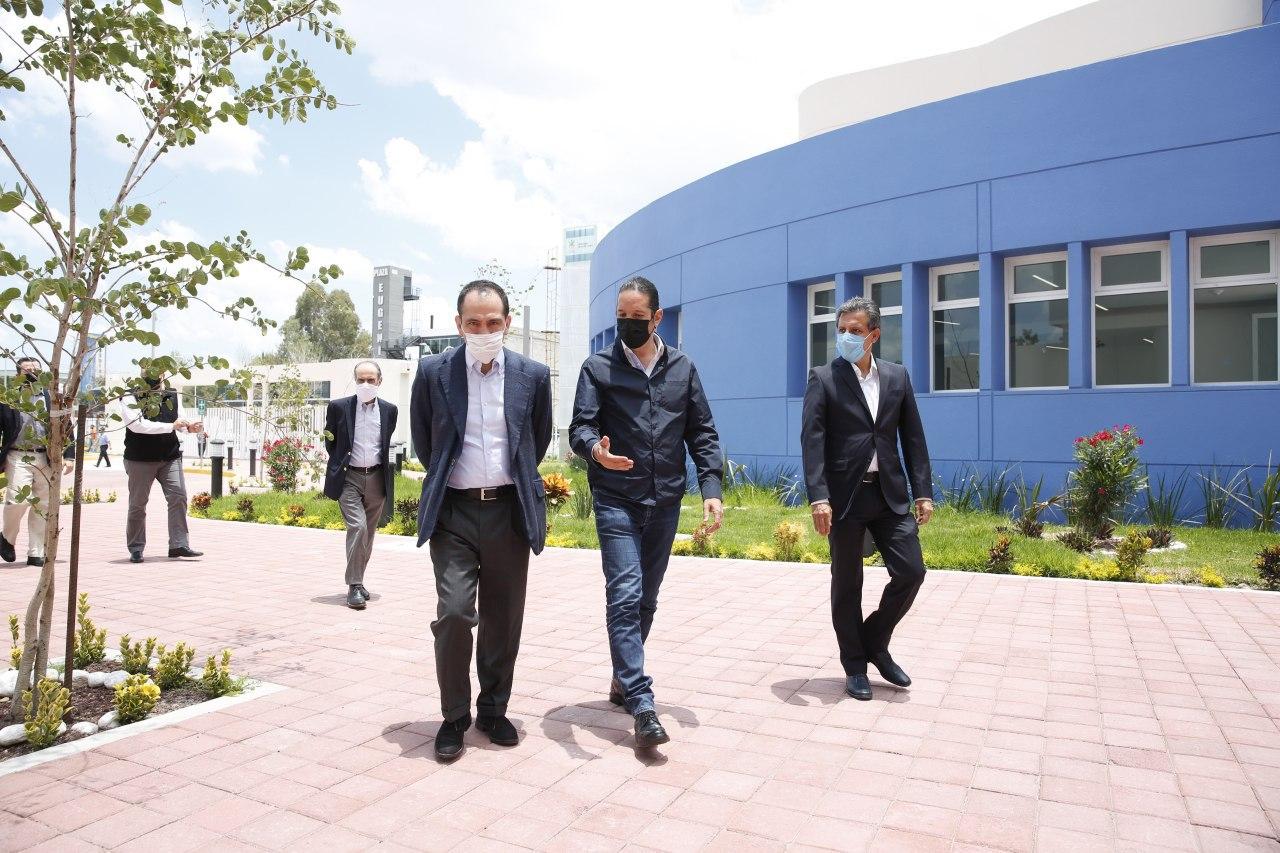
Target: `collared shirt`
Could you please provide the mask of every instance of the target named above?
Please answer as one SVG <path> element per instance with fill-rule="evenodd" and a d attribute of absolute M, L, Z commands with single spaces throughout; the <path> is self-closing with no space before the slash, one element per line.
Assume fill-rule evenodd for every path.
<path fill-rule="evenodd" d="M 116 406 L 128 431 L 146 435 L 170 434 L 175 432 L 175 423 L 148 419 L 145 415 L 145 409 L 140 402 L 121 399 Z M 178 396 L 169 397 L 175 407 L 175 420 L 181 418 Z"/>
<path fill-rule="evenodd" d="M 349 464 L 361 468 L 368 468 L 382 463 L 381 454 L 381 418 L 377 398 L 369 403 L 361 403 L 357 398 L 354 431 L 352 439 L 352 450 Z"/>
<path fill-rule="evenodd" d="M 633 350 L 622 343 L 623 350 L 630 364 L 651 377 L 654 368 L 665 349 L 665 345 L 660 337 L 655 332 L 652 337 L 655 345 L 653 356 L 647 364 L 642 362 Z"/>
<path fill-rule="evenodd" d="M 852 365 L 857 377 L 874 425 L 877 418 L 880 387 L 878 363 L 872 356 L 869 370 L 865 377 L 856 363 Z M 869 473 L 878 471 L 878 455 L 874 450 L 867 472 Z"/>
<path fill-rule="evenodd" d="M 447 482 L 449 487 L 459 489 L 484 488 L 512 484 L 509 444 L 505 413 L 504 381 L 505 377 L 505 348 L 496 355 L 488 374 L 481 373 L 481 363 L 469 351 L 465 351 L 468 400 L 466 425 L 461 450 Z"/>

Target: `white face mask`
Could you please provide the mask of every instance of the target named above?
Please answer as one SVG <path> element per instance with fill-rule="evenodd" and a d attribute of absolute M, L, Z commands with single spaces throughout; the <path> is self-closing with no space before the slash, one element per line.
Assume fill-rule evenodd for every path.
<path fill-rule="evenodd" d="M 374 400 L 378 395 L 378 386 L 371 383 L 357 383 L 355 391 L 356 396 L 360 403 L 368 403 Z"/>
<path fill-rule="evenodd" d="M 502 348 L 505 335 L 505 330 L 486 334 L 465 334 L 466 349 L 482 364 L 486 364 L 492 361 Z"/>

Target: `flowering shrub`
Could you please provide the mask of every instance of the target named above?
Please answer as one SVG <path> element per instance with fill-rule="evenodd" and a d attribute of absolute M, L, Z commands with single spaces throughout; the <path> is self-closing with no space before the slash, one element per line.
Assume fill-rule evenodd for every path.
<path fill-rule="evenodd" d="M 987 572 L 1001 574 L 1007 574 L 1012 571 L 1014 564 L 1014 556 L 1012 552 L 1010 536 L 1001 534 L 997 539 L 995 543 L 988 551 Z"/>
<path fill-rule="evenodd" d="M 1071 472 L 1069 490 L 1069 511 L 1073 524 L 1086 535 L 1101 538 L 1108 536 L 1128 502 L 1143 485 L 1136 452 L 1143 442 L 1131 425 L 1110 429 L 1104 429 L 1090 436 L 1076 438 L 1074 454 L 1078 467 Z"/>
<path fill-rule="evenodd" d="M 296 438 L 282 438 L 264 445 L 262 453 L 262 461 L 273 490 L 292 493 L 297 491 L 299 475 L 306 462 L 306 454 L 314 449 L 312 445 L 307 444 Z"/>
<path fill-rule="evenodd" d="M 209 493 L 205 492 L 199 492 L 191 498 L 190 505 L 191 513 L 195 515 L 206 516 L 212 503 L 212 499 Z"/>
<path fill-rule="evenodd" d="M 711 557 L 716 556 L 717 550 L 713 538 L 713 532 L 710 524 L 704 522 L 698 525 L 693 532 L 691 542 L 691 553 L 696 556 Z"/>
<path fill-rule="evenodd" d="M 543 482 L 547 507 L 551 509 L 555 509 L 564 504 L 572 494 L 571 483 L 566 477 L 557 473 L 551 473 L 543 476 Z"/>

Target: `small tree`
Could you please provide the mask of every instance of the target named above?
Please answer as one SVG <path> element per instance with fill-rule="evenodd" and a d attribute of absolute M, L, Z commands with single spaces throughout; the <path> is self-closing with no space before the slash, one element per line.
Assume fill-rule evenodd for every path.
<path fill-rule="evenodd" d="M 18 131 L 0 113 L 0 152 L 18 178 L 12 185 L 0 185 L 0 211 L 47 249 L 45 257 L 30 257 L 0 244 L 0 277 L 17 283 L 0 292 L 0 325 L 18 335 L 18 345 L 0 348 L 0 357 L 36 353 L 45 367 L 35 389 L 48 389 L 51 406 L 47 415 L 30 387 L 2 389 L 0 401 L 46 419 L 49 456 L 57 460 L 71 441 L 71 417 L 90 349 L 125 342 L 160 345 L 150 321 L 158 310 L 207 306 L 218 316 L 255 323 L 264 330 L 273 325 L 246 295 L 221 306 L 210 302 L 205 290 L 211 282 L 235 278 L 247 264 L 262 264 L 309 287 L 325 283 L 341 271 L 324 266 L 306 280 L 300 276 L 310 263 L 307 251 L 299 247 L 281 263 L 272 262 L 243 231 L 208 244 L 163 239 L 143 245 L 129 233 L 150 221 L 151 208 L 136 200 L 141 186 L 156 164 L 173 151 L 194 146 L 220 122 L 248 123 L 252 115 L 283 121 L 305 121 L 310 111 L 338 106 L 297 48 L 287 45 L 281 34 L 290 28 L 304 31 L 350 53 L 353 43 L 332 19 L 339 10 L 334 0 L 204 0 L 199 4 L 160 0 L 64 0 L 59 12 L 44 18 L 44 0 L 0 0 L 0 10 L 30 23 L 18 34 L 7 33 L 0 47 L 0 88 L 21 94 L 37 78 L 57 88 L 65 106 L 65 209 L 56 209 L 48 181 L 38 179 L 15 144 Z M 125 151 L 127 166 L 106 199 L 90 199 L 81 187 L 79 119 L 85 111 L 81 91 L 90 87 L 117 99 L 119 107 L 111 114 L 123 131 L 114 138 Z M 20 719 L 22 693 L 32 688 L 32 675 L 46 670 L 54 602 L 54 558 L 58 552 L 60 505 L 55 499 L 49 505 L 44 566 L 25 616 L 24 643 L 11 713 Z M 219 356 L 198 357 L 188 366 L 167 356 L 143 361 L 145 371 L 190 375 L 190 367 L 228 366 Z M 140 379 L 128 386 L 106 389 L 103 399 L 119 398 L 145 390 Z M 54 466 L 50 494 L 61 495 L 62 468 Z M 102 175 L 95 175 L 94 186 L 108 184 Z"/>

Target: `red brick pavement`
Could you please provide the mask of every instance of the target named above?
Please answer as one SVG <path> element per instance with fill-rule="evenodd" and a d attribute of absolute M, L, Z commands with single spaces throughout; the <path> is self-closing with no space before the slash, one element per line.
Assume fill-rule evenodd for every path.
<path fill-rule="evenodd" d="M 193 543 L 208 554 L 201 561 L 128 563 L 122 540 L 123 506 L 87 507 L 82 585 L 113 642 L 121 632 L 194 642 L 204 653 L 231 646 L 238 669 L 289 689 L 0 779 L 0 850 L 419 850 L 492 848 L 718 850 L 813 848 L 892 850 L 1280 850 L 1280 595 L 1240 591 L 1134 586 L 933 572 L 895 641 L 895 652 L 916 680 L 910 692 L 875 683 L 875 702 L 845 700 L 827 609 L 825 568 L 719 560 L 673 559 L 649 649 L 662 716 L 674 741 L 652 756 L 632 750 L 628 719 L 603 701 L 609 673 L 598 553 L 552 550 L 534 561 L 511 716 L 524 734 L 517 748 L 494 748 L 472 731 L 464 758 L 445 768 L 433 761 L 431 738 L 439 720 L 429 630 L 435 603 L 428 556 L 404 540 L 381 539 L 367 580 L 376 597 L 364 613 L 342 607 L 341 533 L 194 520 Z M 36 570 L 0 566 L 0 609 L 12 613 L 26 602 Z M 150 525 L 153 555 L 165 546 L 158 491 Z M 119 472 L 90 472 L 90 486 L 121 487 Z"/>

